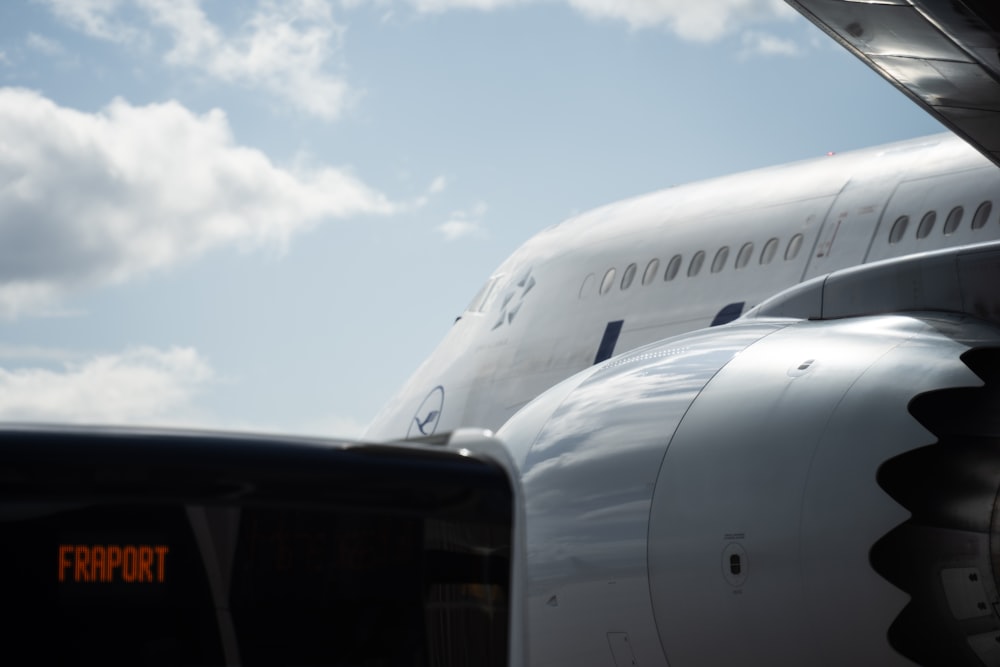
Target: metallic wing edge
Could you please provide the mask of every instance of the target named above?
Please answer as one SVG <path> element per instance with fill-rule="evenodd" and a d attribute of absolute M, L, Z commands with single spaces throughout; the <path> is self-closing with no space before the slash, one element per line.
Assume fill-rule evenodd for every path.
<path fill-rule="evenodd" d="M 1000 9 L 986 0 L 877 0 L 871 3 L 848 0 L 785 0 L 794 8 L 942 123 L 1000 166 Z"/>

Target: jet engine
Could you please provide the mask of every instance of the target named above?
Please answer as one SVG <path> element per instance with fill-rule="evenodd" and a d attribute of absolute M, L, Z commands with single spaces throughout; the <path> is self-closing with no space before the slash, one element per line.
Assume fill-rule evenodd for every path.
<path fill-rule="evenodd" d="M 520 411 L 499 432 L 519 464 L 525 500 L 527 654 L 531 665 L 795 665 L 1000 665 L 1000 327 L 981 317 L 938 311 L 871 314 L 854 302 L 854 312 L 820 313 L 813 320 L 772 317 L 804 306 L 818 290 L 828 310 L 852 283 L 808 285 L 732 324 L 663 341 L 607 361 L 556 386 Z M 907 288 L 900 266 L 885 275 Z"/>

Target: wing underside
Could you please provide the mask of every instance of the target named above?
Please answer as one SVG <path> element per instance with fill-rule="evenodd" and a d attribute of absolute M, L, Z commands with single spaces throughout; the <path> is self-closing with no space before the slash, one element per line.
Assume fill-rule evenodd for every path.
<path fill-rule="evenodd" d="M 850 0 L 786 0 L 790 5 L 835 39 L 953 131 L 1000 166 L 1000 7 L 991 0 L 880 0 L 861 2 Z"/>

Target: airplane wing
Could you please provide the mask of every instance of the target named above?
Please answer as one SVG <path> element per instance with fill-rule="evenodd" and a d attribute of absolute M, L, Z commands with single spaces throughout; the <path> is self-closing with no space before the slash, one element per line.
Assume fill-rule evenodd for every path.
<path fill-rule="evenodd" d="M 879 0 L 872 2 L 849 0 L 785 0 L 793 7 L 948 127 L 1000 166 L 1000 6 L 992 0 Z"/>

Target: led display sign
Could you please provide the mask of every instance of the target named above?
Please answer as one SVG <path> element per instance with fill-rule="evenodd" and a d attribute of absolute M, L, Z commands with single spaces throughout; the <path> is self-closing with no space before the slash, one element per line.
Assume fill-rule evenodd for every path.
<path fill-rule="evenodd" d="M 512 490 L 502 468 L 431 444 L 396 446 L 255 437 L 162 434 L 139 431 L 0 429 L 0 569 L 9 575 L 3 582 L 5 655 L 30 656 L 33 664 L 92 664 L 104 667 L 147 665 L 433 665 L 497 667 L 508 665 Z"/>
<path fill-rule="evenodd" d="M 166 544 L 59 544 L 58 549 L 58 582 L 63 583 L 67 582 L 80 583 L 164 583 L 166 579 L 166 560 L 170 550 Z"/>

